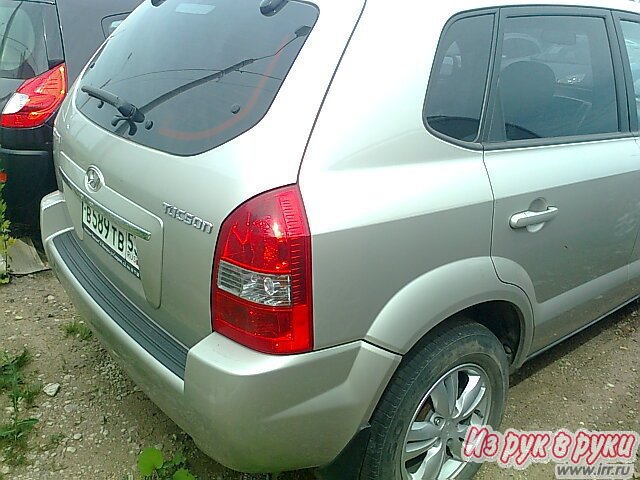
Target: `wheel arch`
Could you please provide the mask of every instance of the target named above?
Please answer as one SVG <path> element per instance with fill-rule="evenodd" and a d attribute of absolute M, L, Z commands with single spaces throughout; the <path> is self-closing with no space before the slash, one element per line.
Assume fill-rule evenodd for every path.
<path fill-rule="evenodd" d="M 477 257 L 442 266 L 417 278 L 396 293 L 383 308 L 367 332 L 366 340 L 381 347 L 403 355 L 410 351 L 416 343 L 436 327 L 444 322 L 454 322 L 462 316 L 484 325 L 492 331 L 512 352 L 507 352 L 513 371 L 524 363 L 532 341 L 534 327 L 532 306 L 525 292 L 516 286 L 504 283 L 498 279 L 490 257 Z"/>

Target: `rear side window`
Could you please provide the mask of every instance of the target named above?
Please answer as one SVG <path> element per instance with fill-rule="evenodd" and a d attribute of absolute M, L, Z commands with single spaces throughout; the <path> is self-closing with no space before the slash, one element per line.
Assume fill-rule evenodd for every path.
<path fill-rule="evenodd" d="M 504 32 L 502 40 L 502 57 L 499 62 L 498 88 L 491 127 L 491 141 L 504 141 L 588 135 L 619 132 L 618 111 L 613 64 L 605 22 L 604 18 L 569 16 L 528 16 L 507 18 L 504 23 Z"/>
<path fill-rule="evenodd" d="M 21 79 L 28 79 L 44 73 L 50 68 L 48 51 L 46 43 L 47 34 L 46 25 L 57 25 L 57 17 L 55 6 L 46 4 L 11 0 L 0 0 L 0 78 Z M 59 42 L 59 35 L 49 35 L 52 41 Z M 59 49 L 59 45 L 54 46 Z"/>
<path fill-rule="evenodd" d="M 431 77 L 424 114 L 426 122 L 432 129 L 454 139 L 471 142 L 475 141 L 478 135 L 482 109 L 484 99 L 490 59 L 494 20 L 494 15 L 484 15 L 476 17 L 463 18 L 456 21 L 445 31 L 438 48 Z"/>
<path fill-rule="evenodd" d="M 97 88 L 117 96 L 136 106 L 146 119 L 141 124 L 117 119 L 118 110 L 78 90 L 77 107 L 90 119 L 105 129 L 143 145 L 173 154 L 187 156 L 202 153 L 218 146 L 249 130 L 264 117 L 316 22 L 319 12 L 315 6 L 303 1 L 265 2 L 258 0 L 168 0 L 155 6 L 147 2 L 128 17 L 107 42 L 94 64 L 81 79 L 80 86 Z M 278 6 L 275 11 L 264 7 L 270 3 Z"/>

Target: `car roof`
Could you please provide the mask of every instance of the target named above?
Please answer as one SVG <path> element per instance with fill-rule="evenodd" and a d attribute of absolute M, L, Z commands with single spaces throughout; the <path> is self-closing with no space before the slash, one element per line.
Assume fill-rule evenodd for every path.
<path fill-rule="evenodd" d="M 467 9 L 472 9 L 496 7 L 532 5 L 580 6 L 585 7 L 606 8 L 640 13 L 640 3 L 635 0 L 564 0 L 560 1 L 556 0 L 510 0 L 487 2 L 480 2 L 474 1 L 463 0 L 459 1 L 450 1 L 445 4 L 452 5 L 467 4 Z M 58 4 L 86 5 L 103 6 L 111 8 L 120 4 L 124 6 L 134 3 L 140 4 L 144 0 L 110 0 L 106 2 L 103 0 L 26 0 Z M 315 0 L 314 3 L 316 3 L 321 7 L 323 2 L 328 0 Z M 436 3 L 432 8 L 438 8 Z"/>
<path fill-rule="evenodd" d="M 433 5 L 433 8 L 442 8 L 453 11 L 473 10 L 487 8 L 518 6 L 557 6 L 580 7 L 588 7 L 609 9 L 640 13 L 640 4 L 632 0 L 533 0 L 480 0 L 452 0 Z"/>
<path fill-rule="evenodd" d="M 113 15 L 129 13 L 145 0 L 43 0 L 49 3 L 55 3 L 58 7 L 58 11 L 62 28 L 67 64 L 67 71 L 71 82 L 75 79 L 88 59 L 104 40 L 101 29 L 101 22 L 103 18 Z M 592 7 L 640 13 L 640 4 L 632 0 L 452 0 L 445 2 L 430 3 L 425 5 L 422 0 L 398 0 L 399 3 L 404 3 L 408 6 L 413 3 L 418 4 L 420 9 L 437 10 L 440 15 L 444 14 L 450 17 L 462 11 L 514 6 L 551 6 Z M 311 0 L 322 9 L 323 3 L 336 0 Z M 377 0 L 367 0 L 373 4 Z M 347 0 L 358 2 L 362 0 Z"/>

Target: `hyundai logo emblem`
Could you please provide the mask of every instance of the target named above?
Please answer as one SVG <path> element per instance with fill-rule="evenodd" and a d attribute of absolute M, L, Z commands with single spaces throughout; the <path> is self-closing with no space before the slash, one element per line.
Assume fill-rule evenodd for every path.
<path fill-rule="evenodd" d="M 104 183 L 104 179 L 102 174 L 98 168 L 94 166 L 90 166 L 86 171 L 85 180 L 85 185 L 88 190 L 92 192 L 96 192 L 102 187 Z"/>

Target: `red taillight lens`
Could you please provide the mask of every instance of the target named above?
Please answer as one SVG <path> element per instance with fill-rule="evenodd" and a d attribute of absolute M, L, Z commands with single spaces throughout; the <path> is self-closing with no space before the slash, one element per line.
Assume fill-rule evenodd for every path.
<path fill-rule="evenodd" d="M 7 174 L 4 172 L 0 171 L 0 183 L 6 183 L 8 178 Z"/>
<path fill-rule="evenodd" d="M 271 354 L 287 354 L 311 351 L 313 344 L 312 301 L 311 288 L 311 246 L 309 229 L 299 188 L 295 185 L 264 193 L 250 200 L 238 208 L 226 219 L 221 228 L 214 263 L 212 306 L 214 330 L 252 349 Z"/>
<path fill-rule="evenodd" d="M 4 107 L 0 120 L 0 124 L 4 127 L 13 128 L 32 128 L 44 124 L 57 110 L 63 100 L 67 90 L 67 83 L 65 65 L 61 64 L 39 76 L 25 81 L 12 96 Z"/>

